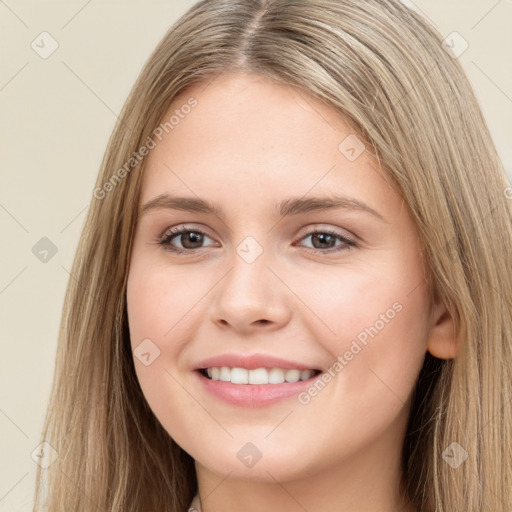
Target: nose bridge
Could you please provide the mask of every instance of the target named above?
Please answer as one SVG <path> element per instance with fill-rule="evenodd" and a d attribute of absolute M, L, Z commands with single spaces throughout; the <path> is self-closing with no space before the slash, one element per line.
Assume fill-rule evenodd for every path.
<path fill-rule="evenodd" d="M 243 329 L 258 324 L 282 324 L 289 316 L 290 304 L 282 285 L 274 274 L 275 260 L 271 252 L 270 248 L 266 248 L 252 236 L 247 236 L 235 247 L 229 262 L 230 270 L 221 281 L 212 306 L 212 320 L 224 324 L 229 324 L 239 329 Z"/>

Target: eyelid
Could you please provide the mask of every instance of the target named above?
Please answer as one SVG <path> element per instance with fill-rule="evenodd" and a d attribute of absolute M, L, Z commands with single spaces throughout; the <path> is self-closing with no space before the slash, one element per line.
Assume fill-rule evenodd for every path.
<path fill-rule="evenodd" d="M 326 254 L 337 253 L 355 248 L 359 248 L 359 237 L 352 234 L 345 234 L 341 232 L 339 227 L 323 227 L 319 224 L 304 228 L 305 232 L 296 238 L 292 244 L 293 246 L 298 245 L 307 249 L 307 251 L 317 254 Z M 187 253 L 193 255 L 209 246 L 190 249 L 176 247 L 171 244 L 172 239 L 182 234 L 189 232 L 195 232 L 205 236 L 217 243 L 214 238 L 208 234 L 207 230 L 186 224 L 176 225 L 177 226 L 168 227 L 156 241 L 160 245 L 166 250 L 172 253 L 179 254 Z M 318 249 L 297 244 L 302 240 L 318 233 L 330 235 L 342 244 L 330 248 Z"/>
<path fill-rule="evenodd" d="M 196 225 L 191 225 L 187 223 L 184 223 L 173 226 L 168 227 L 163 231 L 159 237 L 161 239 L 165 238 L 167 235 L 178 232 L 183 231 L 188 231 L 199 232 L 204 234 L 213 239 L 213 237 L 209 235 L 207 229 Z"/>
<path fill-rule="evenodd" d="M 336 232 L 336 235 L 346 238 L 354 242 L 357 242 L 359 238 L 355 233 L 350 232 L 343 228 L 327 226 L 317 223 L 304 228 L 303 229 L 304 233 L 296 238 L 295 241 L 299 240 L 312 232 L 325 232 L 332 231 Z M 174 226 L 166 227 L 159 237 L 159 238 L 163 238 L 172 232 L 177 232 L 183 230 L 196 231 L 204 234 L 213 239 L 215 238 L 209 234 L 207 228 L 199 227 L 196 225 L 186 223 L 185 223 Z M 338 232 L 338 230 L 342 230 L 342 232 Z"/>
<path fill-rule="evenodd" d="M 337 253 L 355 248 L 359 248 L 359 243 L 356 236 L 342 234 L 337 229 L 331 228 L 318 228 L 311 228 L 295 240 L 292 245 L 296 245 L 300 241 L 316 234 L 326 234 L 333 237 L 342 243 L 340 245 L 325 249 L 317 249 L 300 245 L 304 247 L 310 252 L 317 254 L 326 254 Z"/>
<path fill-rule="evenodd" d="M 181 234 L 191 232 L 199 233 L 211 239 L 217 244 L 215 238 L 209 235 L 205 228 L 185 224 L 178 225 L 166 228 L 160 236 L 156 238 L 156 243 L 163 246 L 167 250 L 171 252 L 188 252 L 189 254 L 193 254 L 205 247 L 201 247 L 196 249 L 181 249 L 181 248 L 172 246 L 172 250 L 171 248 L 170 239 L 177 237 Z M 169 242 L 165 242 L 168 238 Z"/>
<path fill-rule="evenodd" d="M 359 237 L 354 233 L 338 226 L 336 226 L 321 224 L 316 223 L 316 224 L 309 225 L 302 230 L 300 235 L 297 238 L 298 241 L 302 238 L 315 232 L 322 232 L 331 233 L 341 237 L 349 240 L 355 243 L 358 241 Z"/>

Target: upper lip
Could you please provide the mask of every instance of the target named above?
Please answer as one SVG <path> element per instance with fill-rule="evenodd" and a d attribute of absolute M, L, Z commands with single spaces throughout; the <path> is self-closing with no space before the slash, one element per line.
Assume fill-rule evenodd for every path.
<path fill-rule="evenodd" d="M 214 367 L 223 367 L 252 369 L 263 368 L 271 368 L 294 369 L 305 370 L 316 369 L 315 367 L 297 362 L 287 360 L 269 355 L 254 353 L 256 354 L 243 355 L 231 353 L 227 353 L 211 357 L 200 361 L 195 367 L 196 370 Z"/>

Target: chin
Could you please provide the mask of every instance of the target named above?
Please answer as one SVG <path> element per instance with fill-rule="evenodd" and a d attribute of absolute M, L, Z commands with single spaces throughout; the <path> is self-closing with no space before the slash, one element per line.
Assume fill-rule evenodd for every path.
<path fill-rule="evenodd" d="M 300 448 L 295 445 L 287 445 L 287 451 L 270 443 L 256 442 L 251 444 L 250 441 L 243 442 L 231 440 L 230 447 L 220 443 L 216 446 L 222 446 L 222 451 L 213 450 L 206 453 L 203 449 L 200 457 L 193 457 L 200 464 L 213 473 L 221 475 L 227 475 L 231 478 L 256 482 L 283 482 L 303 478 L 311 475 L 318 466 L 311 462 L 303 460 Z M 304 446 L 304 442 L 299 444 Z"/>

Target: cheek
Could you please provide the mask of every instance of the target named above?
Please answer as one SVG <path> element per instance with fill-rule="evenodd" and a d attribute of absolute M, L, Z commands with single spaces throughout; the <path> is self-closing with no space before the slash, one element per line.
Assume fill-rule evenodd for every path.
<path fill-rule="evenodd" d="M 358 339 L 362 344 L 381 337 L 386 333 L 390 334 L 392 346 L 397 346 L 409 339 L 413 339 L 425 331 L 428 304 L 427 299 L 428 292 L 418 259 L 410 260 L 397 258 L 396 253 L 382 256 L 377 265 L 370 266 L 363 262 L 345 267 L 329 267 L 319 270 L 301 272 L 301 280 L 296 282 L 294 289 L 303 305 L 303 318 L 311 318 L 310 328 L 318 334 L 325 332 L 324 340 L 334 349 L 338 351 L 344 348 L 347 340 Z M 404 336 L 397 336 L 400 331 L 404 331 Z"/>
<path fill-rule="evenodd" d="M 187 329 L 204 292 L 204 280 L 202 282 L 190 272 L 185 274 L 178 268 L 169 271 L 168 266 L 160 263 L 152 265 L 138 264 L 136 260 L 129 273 L 127 285 L 127 306 L 132 348 L 144 338 L 154 339 L 161 349 L 167 351 L 179 348 L 174 342 L 170 345 L 169 340 L 180 340 L 178 333 Z"/>
<path fill-rule="evenodd" d="M 127 283 L 127 303 L 132 349 L 146 338 L 154 340 L 161 350 L 160 356 L 148 367 L 135 360 L 136 373 L 145 397 L 152 411 L 176 442 L 206 465 L 231 463 L 238 448 L 238 439 L 229 448 L 217 420 L 236 434 L 256 436 L 276 476 L 289 474 L 291 460 L 298 469 L 303 466 L 313 468 L 336 463 L 343 456 L 361 449 L 384 432 L 400 413 L 416 379 L 426 348 L 426 288 L 416 265 L 406 265 L 404 260 L 383 257 L 375 267 L 321 267 L 301 268 L 299 280 L 293 280 L 293 273 L 280 272 L 285 282 L 293 284 L 293 295 L 277 294 L 293 312 L 295 321 L 318 350 L 325 349 L 332 355 L 333 366 L 339 355 L 346 361 L 333 380 L 306 405 L 294 401 L 293 428 L 285 423 L 267 439 L 267 434 L 286 413 L 277 420 L 270 416 L 234 425 L 233 415 L 215 414 L 215 422 L 179 382 L 182 376 L 178 363 L 187 344 L 195 339 L 197 328 L 208 323 L 205 314 L 212 300 L 221 300 L 221 295 L 207 295 L 219 278 L 219 272 L 212 268 L 200 273 L 176 266 L 170 271 L 166 263 L 134 260 Z M 319 457 L 297 462 L 296 455 L 307 441 Z M 204 425 L 200 435 L 195 434 L 197 424 Z M 327 450 L 324 439 L 335 439 Z"/>
<path fill-rule="evenodd" d="M 172 273 L 164 262 L 151 262 L 149 258 L 143 259 L 135 250 L 127 282 L 127 308 L 130 339 L 136 374 L 144 395 L 153 412 L 165 425 L 169 423 L 169 418 L 179 417 L 179 412 L 191 407 L 190 397 L 180 384 L 182 373 L 178 363 L 182 352 L 194 335 L 200 313 L 200 299 L 204 296 L 206 283 L 190 272 L 185 274 L 180 268 L 173 268 Z"/>
<path fill-rule="evenodd" d="M 296 428 L 305 432 L 311 430 L 312 416 L 316 418 L 315 430 L 320 438 L 329 438 L 335 431 L 337 441 L 333 443 L 331 452 L 326 455 L 325 464 L 333 462 L 348 450 L 346 440 L 351 439 L 350 451 L 355 452 L 377 438 L 397 421 L 404 421 L 403 416 L 407 411 L 406 403 L 417 379 L 426 350 L 427 336 L 427 305 L 428 289 L 415 267 L 407 268 L 399 263 L 387 266 L 383 263 L 379 279 L 369 273 L 345 272 L 338 279 L 316 280 L 316 293 L 306 295 L 306 290 L 315 283 L 313 278 L 304 281 L 304 301 L 316 306 L 315 315 L 307 327 L 318 334 L 317 340 L 332 357 L 325 385 L 312 386 L 298 399 L 302 406 L 294 417 Z M 284 430 L 280 439 L 284 444 L 286 437 Z M 324 324 L 329 325 L 329 330 L 324 329 Z"/>
<path fill-rule="evenodd" d="M 337 275 L 332 271 L 329 279 L 319 275 L 306 277 L 301 288 L 301 300 L 315 312 L 314 317 L 305 310 L 304 318 L 311 318 L 309 329 L 318 333 L 318 342 L 322 344 L 332 358 L 332 370 L 335 375 L 336 388 L 334 400 L 346 401 L 347 397 L 341 395 L 348 391 L 377 407 L 394 401 L 399 405 L 406 400 L 413 387 L 426 352 L 428 333 L 428 290 L 426 282 L 423 278 L 419 258 L 403 259 L 397 258 L 382 258 L 377 268 L 363 271 L 345 269 Z"/>

